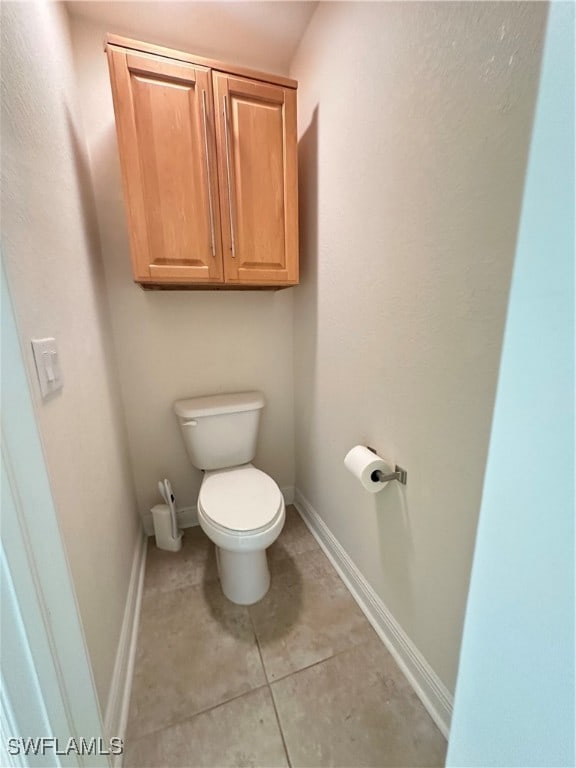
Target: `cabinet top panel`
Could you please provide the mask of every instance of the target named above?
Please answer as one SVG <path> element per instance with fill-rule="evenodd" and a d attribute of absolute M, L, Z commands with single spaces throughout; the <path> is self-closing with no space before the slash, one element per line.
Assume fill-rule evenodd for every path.
<path fill-rule="evenodd" d="M 297 89 L 298 85 L 297 81 L 284 76 L 261 72 L 253 69 L 233 65 L 217 60 L 198 56 L 185 52 L 108 33 L 105 38 L 104 49 L 109 45 L 119 46 L 123 48 L 160 55 L 164 57 L 187 62 L 219 71 L 252 79 L 275 84 L 288 88 Z"/>

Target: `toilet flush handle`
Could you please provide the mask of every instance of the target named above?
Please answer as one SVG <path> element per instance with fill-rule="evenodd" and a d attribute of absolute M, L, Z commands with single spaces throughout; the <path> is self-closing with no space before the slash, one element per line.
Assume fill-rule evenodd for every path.
<path fill-rule="evenodd" d="M 191 426 L 192 427 L 197 426 L 198 423 L 197 420 L 192 419 L 190 420 L 189 420 L 182 422 L 182 426 L 185 427 Z"/>

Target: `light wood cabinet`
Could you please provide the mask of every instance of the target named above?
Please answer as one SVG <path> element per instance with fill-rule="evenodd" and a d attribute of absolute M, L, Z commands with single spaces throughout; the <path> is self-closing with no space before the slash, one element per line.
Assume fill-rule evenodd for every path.
<path fill-rule="evenodd" d="M 296 81 L 225 65 L 188 54 L 108 35 L 106 47 L 109 64 L 135 280 L 145 287 L 215 288 L 282 287 L 298 284 L 297 157 L 296 128 Z"/>

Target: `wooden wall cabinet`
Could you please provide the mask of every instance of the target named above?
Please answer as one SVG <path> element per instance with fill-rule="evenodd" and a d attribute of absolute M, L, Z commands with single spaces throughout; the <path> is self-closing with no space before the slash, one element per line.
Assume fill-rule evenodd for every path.
<path fill-rule="evenodd" d="M 108 34 L 106 44 L 111 81 L 135 281 L 148 288 L 277 288 L 298 284 L 296 82 L 285 77 L 272 76 Z"/>

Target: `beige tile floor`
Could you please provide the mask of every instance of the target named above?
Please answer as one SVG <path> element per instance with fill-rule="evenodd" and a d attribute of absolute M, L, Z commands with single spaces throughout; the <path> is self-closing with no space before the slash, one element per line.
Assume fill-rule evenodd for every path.
<path fill-rule="evenodd" d="M 220 593 L 213 547 L 200 528 L 186 529 L 182 552 L 175 554 L 158 550 L 150 539 L 124 763 L 127 768 L 220 768 L 252 766 L 256 768 L 338 766 L 342 768 L 443 766 L 446 742 L 293 507 L 289 507 L 284 532 L 268 551 L 272 578 L 271 588 L 263 600 L 251 607 L 233 605 Z"/>

